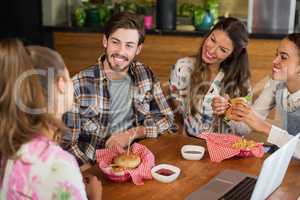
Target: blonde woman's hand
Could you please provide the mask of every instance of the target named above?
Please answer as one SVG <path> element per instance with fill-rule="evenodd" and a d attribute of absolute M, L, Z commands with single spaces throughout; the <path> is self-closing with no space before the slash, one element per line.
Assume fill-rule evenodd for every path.
<path fill-rule="evenodd" d="M 214 97 L 211 104 L 213 111 L 213 113 L 217 115 L 221 115 L 225 114 L 226 111 L 229 107 L 229 96 L 227 95 L 225 95 L 225 97 L 218 96 Z"/>
<path fill-rule="evenodd" d="M 102 198 L 102 184 L 101 182 L 96 176 L 88 174 L 89 175 L 84 175 L 84 181 L 86 189 L 86 192 L 89 200 L 101 200 Z"/>

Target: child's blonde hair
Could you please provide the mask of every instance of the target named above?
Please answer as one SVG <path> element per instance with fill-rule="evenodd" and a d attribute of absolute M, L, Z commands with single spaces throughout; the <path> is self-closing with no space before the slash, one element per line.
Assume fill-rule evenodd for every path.
<path fill-rule="evenodd" d="M 1 162 L 0 169 L 0 177 L 3 177 L 7 159 L 16 159 L 16 153 L 22 145 L 30 141 L 39 135 L 43 129 L 50 129 L 61 130 L 62 123 L 51 114 L 46 112 L 47 104 L 46 98 L 44 94 L 41 85 L 40 77 L 35 73 L 35 69 L 31 58 L 28 51 L 20 40 L 16 39 L 5 39 L 0 41 L 0 128 L 0 158 Z M 33 112 L 37 110 L 40 112 Z"/>

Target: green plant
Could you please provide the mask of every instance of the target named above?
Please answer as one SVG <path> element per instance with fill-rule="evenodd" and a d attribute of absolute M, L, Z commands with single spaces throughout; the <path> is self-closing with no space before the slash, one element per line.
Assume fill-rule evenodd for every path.
<path fill-rule="evenodd" d="M 114 13 L 115 12 L 121 12 L 126 11 L 130 12 L 137 13 L 138 9 L 138 6 L 136 2 L 132 0 L 125 0 L 119 3 L 115 3 Z"/>
<path fill-rule="evenodd" d="M 204 7 L 207 11 L 208 9 L 212 15 L 214 19 L 215 22 L 218 18 L 219 8 L 219 0 L 205 0 L 204 3 Z"/>
<path fill-rule="evenodd" d="M 146 16 L 153 15 L 153 9 L 154 9 L 152 4 L 148 2 L 146 2 L 144 3 L 140 5 L 139 4 L 138 13 Z"/>
<path fill-rule="evenodd" d="M 178 16 L 183 17 L 193 17 L 193 13 L 195 9 L 195 5 L 194 4 L 184 3 L 180 5 L 178 11 Z"/>
<path fill-rule="evenodd" d="M 86 17 L 87 19 L 86 13 L 86 9 L 90 8 L 92 4 L 87 0 L 82 0 L 80 5 L 73 10 L 73 14 L 74 20 L 75 25 L 79 27 L 83 27 L 86 23 Z"/>
<path fill-rule="evenodd" d="M 101 4 L 103 5 L 99 5 L 99 10 L 100 26 L 102 26 L 103 27 L 108 21 L 110 18 L 112 14 L 112 8 L 111 6 L 106 4 Z"/>

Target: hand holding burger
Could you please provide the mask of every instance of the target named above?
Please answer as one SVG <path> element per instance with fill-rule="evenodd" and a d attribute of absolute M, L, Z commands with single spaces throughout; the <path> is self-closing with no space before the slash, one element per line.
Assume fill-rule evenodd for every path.
<path fill-rule="evenodd" d="M 261 117 L 250 105 L 243 103 L 235 103 L 231 108 L 229 115 L 230 118 L 237 121 L 241 121 L 245 123 L 254 130 L 256 131 L 266 133 L 264 134 L 269 134 L 271 129 L 272 125 Z"/>
<path fill-rule="evenodd" d="M 246 110 L 248 106 L 247 101 L 244 97 L 238 97 L 236 98 L 230 99 L 229 102 L 229 107 L 226 111 L 225 113 L 225 117 L 230 120 L 241 121 L 240 117 L 237 116 L 232 113 L 233 108 L 237 106 L 244 107 Z"/>
<path fill-rule="evenodd" d="M 238 104 L 241 105 L 248 105 L 248 102 L 251 102 L 251 96 L 239 97 L 234 98 L 230 99 L 228 95 L 226 93 L 225 97 L 219 96 L 213 98 L 212 103 L 212 107 L 214 114 L 219 115 L 217 116 L 224 115 L 225 115 L 225 118 L 231 120 L 240 121 L 240 119 L 233 115 L 232 114 L 232 107 Z"/>
<path fill-rule="evenodd" d="M 225 113 L 226 111 L 229 107 L 229 97 L 226 93 L 225 97 L 219 96 L 217 96 L 213 98 L 211 106 L 212 106 L 213 112 L 214 114 L 219 116 L 220 115 L 226 114 Z"/>

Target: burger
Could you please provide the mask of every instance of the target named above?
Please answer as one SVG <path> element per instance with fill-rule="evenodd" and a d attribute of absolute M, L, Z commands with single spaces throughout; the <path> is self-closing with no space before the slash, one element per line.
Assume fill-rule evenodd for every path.
<path fill-rule="evenodd" d="M 240 103 L 243 104 L 247 103 L 248 102 L 246 98 L 244 97 L 236 97 L 238 98 L 234 98 L 229 100 L 230 106 L 227 110 L 225 114 L 225 118 L 231 120 L 231 119 L 236 120 L 234 116 L 232 114 L 232 106 L 234 106 Z"/>
<path fill-rule="evenodd" d="M 134 169 L 139 166 L 140 162 L 141 164 L 141 160 L 140 156 L 132 153 L 126 154 L 128 153 L 123 153 L 114 158 L 113 163 L 113 170 L 116 171 L 122 171 L 126 169 Z"/>

